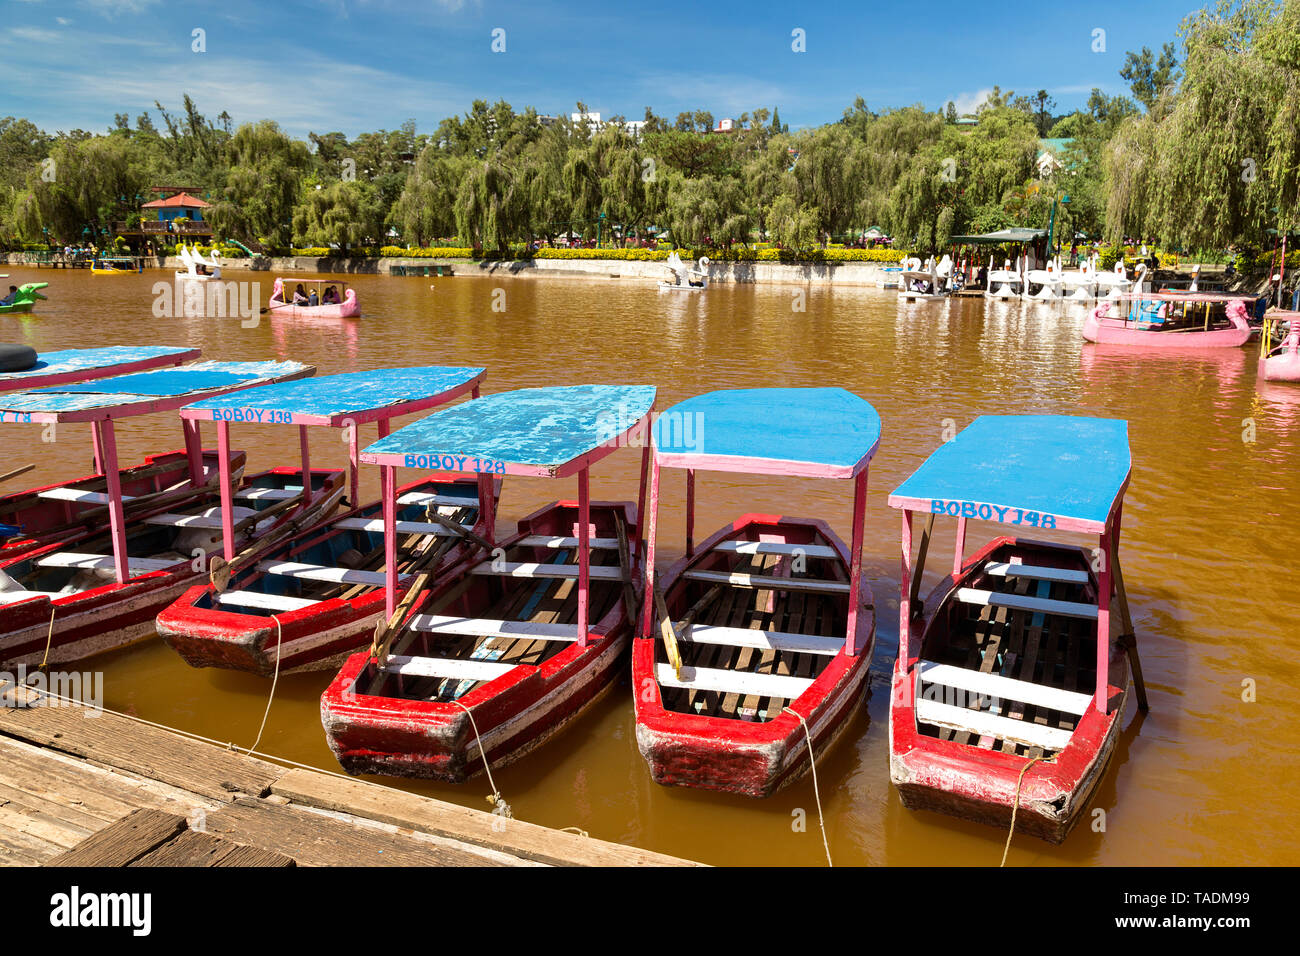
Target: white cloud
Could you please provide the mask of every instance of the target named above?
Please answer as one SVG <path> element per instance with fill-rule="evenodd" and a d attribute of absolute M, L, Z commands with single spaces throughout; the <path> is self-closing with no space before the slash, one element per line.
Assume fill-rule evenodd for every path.
<path fill-rule="evenodd" d="M 138 14 L 157 4 L 160 0 L 82 0 L 82 4 L 92 10 L 109 17 L 113 17 L 123 14 Z"/>
<path fill-rule="evenodd" d="M 63 17 L 56 17 L 56 22 L 61 26 L 66 26 L 70 25 L 73 21 L 69 18 Z"/>
<path fill-rule="evenodd" d="M 993 92 L 992 88 L 987 88 L 972 92 L 962 92 L 951 99 L 954 104 L 959 115 L 973 114 L 979 106 L 989 99 Z"/>

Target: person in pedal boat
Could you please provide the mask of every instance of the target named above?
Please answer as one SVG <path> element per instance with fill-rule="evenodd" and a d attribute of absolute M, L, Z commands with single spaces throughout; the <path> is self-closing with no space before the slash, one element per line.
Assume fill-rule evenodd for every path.
<path fill-rule="evenodd" d="M 17 287 L 13 285 L 10 285 L 8 294 L 4 298 L 0 298 L 0 306 L 5 306 L 12 305 L 16 299 Z"/>
<path fill-rule="evenodd" d="M 338 292 L 334 286 L 328 286 L 325 290 L 322 300 L 323 304 L 340 304 L 340 299 Z"/>
<path fill-rule="evenodd" d="M 314 287 L 309 294 L 307 300 L 307 305 L 310 307 L 314 307 L 320 304 L 319 296 Z"/>
<path fill-rule="evenodd" d="M 292 301 L 294 305 L 307 305 L 308 299 L 303 284 L 299 283 L 294 292 Z"/>

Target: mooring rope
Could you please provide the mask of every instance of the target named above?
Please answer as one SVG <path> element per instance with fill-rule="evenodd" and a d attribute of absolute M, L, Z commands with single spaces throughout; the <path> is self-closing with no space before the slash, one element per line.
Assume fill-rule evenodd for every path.
<path fill-rule="evenodd" d="M 254 743 L 248 753 L 254 752 L 261 740 L 275 694 L 280 666 L 281 656 L 282 628 L 277 615 L 271 614 L 271 618 L 275 621 L 277 628 L 277 653 L 272 685 L 260 727 Z"/>
<path fill-rule="evenodd" d="M 1015 830 L 1016 820 L 1024 775 L 1037 762 L 1050 762 L 1051 758 L 1037 756 L 1029 759 L 1022 768 L 1018 780 L 1009 830 L 1000 867 L 1005 867 L 1008 853 Z"/>
<path fill-rule="evenodd" d="M 48 660 L 48 655 L 52 645 L 53 626 L 56 612 L 56 608 L 52 603 L 50 619 L 47 635 L 47 640 L 41 664 L 38 669 L 44 669 Z"/>
<path fill-rule="evenodd" d="M 784 709 L 798 717 L 804 729 L 807 740 L 814 792 L 822 838 L 829 867 L 834 867 L 824 825 L 824 819 L 819 792 L 812 738 L 806 721 L 802 715 L 791 707 L 788 706 Z"/>
<path fill-rule="evenodd" d="M 469 718 L 475 737 L 475 741 L 480 751 L 492 793 L 486 800 L 500 811 L 499 815 L 509 818 L 513 818 L 513 813 L 511 808 L 501 795 L 495 784 L 491 774 L 490 765 L 479 735 L 474 717 L 470 709 L 458 700 L 449 701 L 464 710 Z"/>

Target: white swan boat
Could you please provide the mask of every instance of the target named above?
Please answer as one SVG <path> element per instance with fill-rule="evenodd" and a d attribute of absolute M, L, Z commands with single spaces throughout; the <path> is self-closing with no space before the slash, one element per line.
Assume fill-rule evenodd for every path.
<path fill-rule="evenodd" d="M 177 281 L 196 282 L 205 282 L 221 279 L 220 253 L 214 248 L 210 251 L 210 259 L 205 259 L 197 250 L 197 246 L 188 248 L 182 243 L 178 251 L 178 256 L 187 270 L 183 272 L 177 270 L 175 274 Z"/>
<path fill-rule="evenodd" d="M 664 263 L 672 275 L 673 281 L 660 281 L 658 287 L 660 291 L 700 292 L 706 288 L 709 282 L 708 268 L 711 262 L 706 255 L 699 258 L 697 268 L 691 269 L 683 261 L 675 250 Z"/>

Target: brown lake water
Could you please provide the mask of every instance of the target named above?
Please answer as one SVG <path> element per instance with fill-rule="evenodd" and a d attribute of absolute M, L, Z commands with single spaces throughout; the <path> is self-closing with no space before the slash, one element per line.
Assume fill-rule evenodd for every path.
<path fill-rule="evenodd" d="M 1018 836 L 1008 864 L 1300 864 L 1293 815 L 1300 776 L 1300 602 L 1294 573 L 1300 568 L 1300 388 L 1256 382 L 1254 348 L 1178 356 L 1100 348 L 1082 343 L 1083 307 L 962 301 L 901 305 L 892 292 L 718 285 L 699 295 L 660 294 L 648 280 L 352 277 L 364 312 L 360 321 L 306 321 L 265 317 L 252 329 L 235 319 L 154 317 L 152 287 L 171 271 L 116 277 L 8 266 L 9 282 L 50 281 L 35 316 L 0 316 L 0 340 L 50 349 L 116 344 L 192 344 L 212 360 L 293 359 L 318 365 L 319 374 L 415 364 L 486 365 L 486 391 L 589 382 L 659 385 L 659 408 L 719 387 L 839 385 L 869 400 L 883 416 L 883 440 L 872 466 L 864 564 L 880 612 L 868 703 L 817 769 L 827 834 L 836 864 L 998 864 L 1005 832 L 903 808 L 889 781 L 887 754 L 888 677 L 897 645 L 899 517 L 885 498 L 954 429 L 985 413 L 1089 414 L 1129 419 L 1134 471 L 1125 509 L 1123 560 L 1152 710 L 1143 717 L 1130 701 L 1118 750 L 1093 803 L 1106 810 L 1106 832 L 1092 832 L 1087 818 L 1060 848 Z M 825 864 L 811 777 L 762 802 L 653 784 L 634 739 L 630 679 L 626 679 L 563 735 L 493 777 L 518 818 L 716 864 Z M 192 669 L 156 638 L 77 667 L 105 672 L 105 706 L 246 748 L 257 737 L 271 681 L 231 672 Z M 851 484 L 700 473 L 697 496 L 699 538 L 746 510 L 822 517 L 849 540 Z M 259 750 L 336 771 L 319 722 L 319 696 L 333 673 L 281 676 Z M 4 468 L 34 461 L 18 486 L 66 479 L 90 472 L 89 428 L 64 426 L 54 444 L 42 445 L 36 428 L 0 429 Z M 122 462 L 182 446 L 178 419 L 162 414 L 118 425 Z M 297 430 L 233 427 L 233 443 L 248 452 L 250 471 L 297 461 Z M 575 496 L 575 480 L 507 479 L 499 508 L 503 526 L 558 497 Z M 636 500 L 639 454 L 625 449 L 593 469 L 593 495 Z M 667 471 L 661 515 L 660 566 L 682 554 L 684 478 Z M 482 776 L 464 786 L 384 779 L 386 783 L 487 810 Z M 346 447 L 338 433 L 313 428 L 312 463 L 344 467 Z M 943 567 L 951 550 L 951 529 L 938 526 L 931 567 Z M 274 277 L 231 271 L 228 278 L 259 283 L 264 304 Z M 993 525 L 971 522 L 969 550 L 997 532 Z M 378 497 L 377 469 L 365 468 L 364 498 Z M 1255 701 L 1243 701 L 1243 681 L 1253 682 Z"/>

